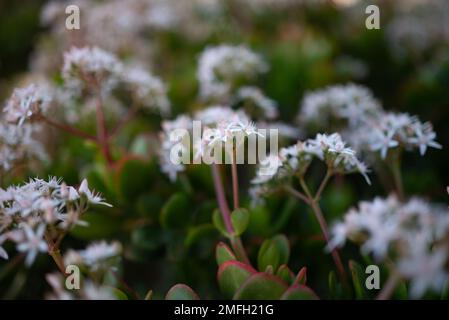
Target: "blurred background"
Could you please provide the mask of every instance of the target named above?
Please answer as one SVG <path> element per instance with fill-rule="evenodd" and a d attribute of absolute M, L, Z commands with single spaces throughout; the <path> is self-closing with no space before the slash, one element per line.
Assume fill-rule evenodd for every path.
<path fill-rule="evenodd" d="M 404 159 L 404 182 L 407 195 L 418 195 L 436 202 L 449 203 L 446 188 L 449 183 L 449 121 L 449 2 L 445 0 L 360 1 L 354 0 L 275 0 L 109 1 L 59 1 L 51 3 L 41 0 L 0 0 L 0 101 L 5 101 L 24 78 L 44 75 L 56 80 L 63 53 L 80 39 L 115 53 L 124 59 L 138 59 L 146 64 L 167 83 L 174 115 L 196 109 L 198 89 L 196 74 L 198 57 L 205 47 L 222 43 L 245 44 L 265 58 L 271 69 L 257 81 L 267 96 L 278 102 L 281 119 L 291 123 L 299 111 L 301 99 L 306 92 L 330 85 L 352 82 L 368 86 L 386 109 L 418 115 L 421 120 L 432 122 L 443 150 L 433 150 L 424 157 L 409 152 Z M 78 183 L 80 175 L 90 177 L 96 189 L 107 196 L 119 198 L 113 218 L 102 212 L 94 213 L 89 230 L 75 230 L 67 244 L 72 247 L 83 247 L 87 241 L 98 239 L 120 239 L 126 246 L 122 270 L 126 281 L 141 293 L 154 288 L 155 297 L 161 297 L 175 282 L 185 282 L 200 293 L 201 298 L 219 298 L 215 277 L 216 267 L 213 254 L 219 235 L 210 227 L 210 213 L 216 205 L 207 170 L 200 168 L 190 174 L 190 185 L 197 193 L 190 195 L 181 182 L 172 186 L 160 173 L 149 149 L 147 161 L 127 161 L 117 179 L 119 187 L 110 188 L 95 166 L 86 165 L 97 158 L 90 146 L 83 146 L 75 139 L 69 139 L 61 152 L 53 141 L 47 142 L 53 163 L 39 169 L 39 175 L 53 174 L 63 177 L 69 183 Z M 245 238 L 252 256 L 263 238 L 281 231 L 288 235 L 293 247 L 291 264 L 295 269 L 307 264 L 311 286 L 325 298 L 327 275 L 333 264 L 328 256 L 318 259 L 316 252 L 322 252 L 323 243 L 315 238 L 319 230 L 302 205 L 285 198 L 271 199 L 267 206 L 253 209 L 249 235 Z M 42 275 L 55 268 L 44 254 L 29 272 L 13 260 L 0 262 L 0 298 L 42 298 L 48 287 Z M 389 194 L 375 178 L 372 188 L 360 187 L 364 181 L 350 178 L 346 184 L 334 182 L 324 196 L 323 207 L 330 220 L 341 215 L 359 200 Z M 189 225 L 166 230 L 159 226 L 159 215 L 165 201 L 174 193 L 188 193 L 187 203 L 195 212 Z M 60 10 L 68 4 L 78 4 L 81 9 L 81 30 L 69 32 L 64 27 L 65 13 Z M 126 148 L 133 148 L 138 130 L 152 127 L 156 133 L 161 121 L 149 120 L 145 125 L 139 122 L 128 130 L 128 135 L 122 142 Z M 378 4 L 381 14 L 380 30 L 367 30 L 365 26 L 367 4 Z M 357 251 L 350 248 L 344 253 L 346 259 L 357 257 Z M 28 174 L 26 170 L 16 177 L 18 182 Z"/>

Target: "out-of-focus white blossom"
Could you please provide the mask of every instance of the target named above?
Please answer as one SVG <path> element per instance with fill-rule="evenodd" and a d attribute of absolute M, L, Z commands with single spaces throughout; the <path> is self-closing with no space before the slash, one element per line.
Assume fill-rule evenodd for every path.
<path fill-rule="evenodd" d="M 215 47 L 209 47 L 204 50 L 199 59 L 199 64 L 197 72 L 197 77 L 200 84 L 200 95 L 204 98 L 220 98 L 228 96 L 238 83 L 243 80 L 252 80 L 255 76 L 268 70 L 268 66 L 260 56 L 251 51 L 245 46 L 220 45 Z"/>
<path fill-rule="evenodd" d="M 65 287 L 65 283 L 66 279 L 59 273 L 46 274 L 47 281 L 54 290 L 46 295 L 46 299 L 51 300 L 117 300 L 117 298 L 114 294 L 113 289 L 109 286 L 96 284 L 90 280 L 84 280 L 79 290 L 67 290 Z"/>
<path fill-rule="evenodd" d="M 247 107 L 259 108 L 262 113 L 262 117 L 269 119 L 275 119 L 278 115 L 278 110 L 277 103 L 273 100 L 266 97 L 260 89 L 256 87 L 251 87 L 242 87 L 238 90 L 237 95 L 237 100 L 243 102 L 245 106 L 248 104 L 250 105 Z M 254 110 L 255 115 L 260 114 L 260 112 L 256 112 L 259 110 Z M 248 113 L 252 114 L 251 112 Z"/>
<path fill-rule="evenodd" d="M 150 110 L 157 110 L 162 115 L 168 115 L 170 112 L 170 103 L 167 96 L 167 90 L 165 84 L 157 77 L 148 72 L 141 67 L 127 67 L 123 72 L 123 81 L 130 89 L 136 99 L 146 108 Z"/>
<path fill-rule="evenodd" d="M 351 133 L 349 140 L 354 141 L 361 149 L 373 151 L 379 151 L 382 158 L 386 158 L 389 150 L 400 147 L 406 150 L 418 149 L 421 155 L 424 156 L 428 148 L 442 149 L 441 145 L 435 141 L 436 135 L 430 122 L 422 123 L 417 117 L 413 117 L 405 113 L 385 113 L 380 115 L 377 119 L 373 119 L 364 126 Z"/>
<path fill-rule="evenodd" d="M 73 264 L 79 266 L 85 266 L 89 268 L 89 270 L 94 271 L 111 267 L 111 260 L 119 256 L 122 252 L 122 248 L 121 244 L 117 242 L 113 242 L 109 244 L 104 241 L 99 242 L 95 242 L 89 245 L 86 249 L 77 251 L 73 250 L 69 250 L 64 256 L 64 262 L 66 265 Z"/>
<path fill-rule="evenodd" d="M 298 119 L 300 123 L 310 126 L 314 126 L 321 130 L 331 127 L 336 124 L 340 124 L 344 120 L 344 125 L 351 126 L 355 126 L 364 123 L 365 119 L 372 116 L 375 116 L 382 111 L 380 104 L 374 97 L 370 90 L 362 86 L 353 84 L 341 85 L 332 86 L 306 94 L 301 104 L 301 109 L 298 115 Z M 342 128 L 333 128 L 337 130 Z"/>
<path fill-rule="evenodd" d="M 41 126 L 35 124 L 25 123 L 19 126 L 13 124 L 0 122 L 0 167 L 5 171 L 11 170 L 16 163 L 27 162 L 30 160 L 35 159 L 43 161 L 47 159 L 47 155 L 42 144 L 42 142 L 36 139 L 36 134 L 40 132 Z"/>
<path fill-rule="evenodd" d="M 69 51 L 64 54 L 64 62 L 62 70 L 62 76 L 65 82 L 65 85 L 76 93 L 80 93 L 85 88 L 92 88 L 97 86 L 107 91 L 114 87 L 117 83 L 123 67 L 119 59 L 113 54 L 94 46 L 95 47 L 81 47 L 83 48 L 72 47 Z"/>
<path fill-rule="evenodd" d="M 447 24 L 449 17 L 449 4 L 447 1 L 435 0 L 429 0 L 413 3 L 406 1 L 406 5 L 398 3 L 394 17 L 387 25 L 386 32 L 390 45 L 394 52 L 398 57 L 402 57 L 406 55 L 412 57 L 419 57 L 440 44 L 446 43 L 449 39 L 449 28 Z"/>
<path fill-rule="evenodd" d="M 171 158 L 171 153 L 175 144 L 184 141 L 184 137 L 179 135 L 183 135 L 189 132 L 192 128 L 192 120 L 189 116 L 183 115 L 179 115 L 176 119 L 169 121 L 167 120 L 162 122 L 162 131 L 160 134 L 161 147 L 159 151 L 159 162 L 161 167 L 161 171 L 169 176 L 170 181 L 175 181 L 179 172 L 183 172 L 185 169 L 185 165 L 180 163 L 174 163 Z M 185 152 L 190 149 L 190 145 L 185 145 L 181 144 L 182 148 L 179 152 Z M 177 131 L 180 134 L 176 136 L 178 141 L 172 141 L 171 134 Z"/>
<path fill-rule="evenodd" d="M 4 107 L 3 111 L 5 114 L 5 121 L 12 123 L 22 125 L 25 120 L 34 114 L 47 112 L 51 98 L 50 93 L 44 87 L 40 87 L 34 84 L 21 88 L 16 88 Z"/>
<path fill-rule="evenodd" d="M 386 199 L 377 198 L 371 202 L 361 202 L 358 207 L 349 211 L 345 216 L 342 222 L 335 224 L 333 228 L 333 237 L 329 244 L 329 249 L 343 246 L 347 239 L 360 244 L 362 252 L 366 254 L 371 254 L 379 261 L 389 260 L 394 262 L 395 267 L 402 277 L 411 280 L 411 296 L 418 299 L 428 290 L 441 290 L 449 274 L 447 269 L 449 242 L 449 211 L 444 208 L 432 205 L 418 198 L 414 198 L 405 203 L 401 203 L 396 197 L 391 196 Z"/>

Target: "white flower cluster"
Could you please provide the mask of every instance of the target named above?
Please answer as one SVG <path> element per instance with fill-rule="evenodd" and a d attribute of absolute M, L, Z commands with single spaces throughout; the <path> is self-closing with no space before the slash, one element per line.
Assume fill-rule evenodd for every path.
<path fill-rule="evenodd" d="M 161 143 L 161 147 L 159 151 L 159 162 L 163 173 L 167 174 L 171 181 L 175 181 L 179 172 L 183 172 L 185 169 L 185 165 L 180 163 L 174 163 L 171 159 L 171 153 L 178 141 L 185 141 L 185 139 L 190 139 L 190 137 L 185 136 L 192 128 L 192 119 L 186 115 L 180 115 L 175 119 L 170 121 L 168 120 L 162 122 L 162 131 L 159 135 Z M 175 151 L 181 152 L 185 152 L 190 149 L 190 144 L 180 144 L 182 149 Z M 176 135 L 175 137 L 171 136 L 174 134 Z"/>
<path fill-rule="evenodd" d="M 367 166 L 357 158 L 356 152 L 345 144 L 338 133 L 331 134 L 333 135 L 319 134 L 314 138 L 304 141 L 300 141 L 289 147 L 281 149 L 278 155 L 272 155 L 266 158 L 260 165 L 255 178 L 251 181 L 255 186 L 250 192 L 253 197 L 257 198 L 277 187 L 291 177 L 298 175 L 303 176 L 306 172 L 314 159 L 317 159 L 324 162 L 333 173 L 348 174 L 357 172 L 362 174 L 368 183 L 370 183 Z"/>
<path fill-rule="evenodd" d="M 234 88 L 240 81 L 253 79 L 256 75 L 267 71 L 268 67 L 261 57 L 244 46 L 218 45 L 220 46 L 206 48 L 201 55 L 199 59 L 199 66 L 196 74 L 200 84 L 200 95 L 204 98 L 221 98 L 229 96 Z"/>
<path fill-rule="evenodd" d="M 47 294 L 46 297 L 47 300 L 117 300 L 117 298 L 114 294 L 112 287 L 104 285 L 99 285 L 89 280 L 85 280 L 81 285 L 79 290 L 66 290 L 65 283 L 66 279 L 59 273 L 53 273 L 45 275 L 48 283 L 49 283 L 53 290 L 52 292 Z"/>
<path fill-rule="evenodd" d="M 240 88 L 237 93 L 237 101 L 241 101 L 245 104 L 249 104 L 254 107 L 258 109 L 262 112 L 262 117 L 269 119 L 275 119 L 278 115 L 278 108 L 277 103 L 273 100 L 265 96 L 259 88 L 250 86 L 246 86 Z M 254 110 L 256 115 L 261 112 L 256 112 L 259 110 Z"/>
<path fill-rule="evenodd" d="M 405 113 L 385 113 L 380 115 L 377 119 L 371 119 L 365 127 L 361 127 L 348 134 L 348 140 L 353 141 L 360 149 L 364 150 L 380 152 L 382 159 L 386 158 L 390 149 L 398 148 L 402 148 L 406 150 L 412 150 L 417 148 L 423 157 L 429 147 L 441 149 L 441 145 L 435 141 L 436 135 L 433 129 L 432 124 L 428 122 L 422 123 L 418 118 Z"/>
<path fill-rule="evenodd" d="M 131 92 L 135 95 L 135 99 L 141 103 L 143 107 L 148 108 L 150 111 L 155 109 L 162 115 L 168 115 L 170 112 L 170 103 L 167 96 L 167 89 L 164 83 L 157 77 L 156 77 L 147 71 L 142 67 L 134 67 L 125 68 L 122 76 L 124 84 L 128 86 Z"/>
<path fill-rule="evenodd" d="M 41 131 L 41 127 L 28 121 L 29 118 L 37 114 L 46 112 L 52 99 L 47 86 L 39 86 L 32 84 L 25 87 L 15 89 L 3 108 L 3 114 L 0 120 L 0 167 L 5 171 L 12 169 L 14 165 L 32 159 L 45 160 L 47 156 L 42 143 L 36 138 L 37 134 Z"/>
<path fill-rule="evenodd" d="M 81 47 L 83 48 L 72 47 L 69 51 L 64 54 L 64 63 L 62 69 L 62 76 L 65 82 L 65 86 L 79 94 L 83 89 L 95 86 L 102 87 L 107 91 L 112 89 L 117 83 L 122 69 L 122 65 L 119 59 L 113 54 L 96 47 Z"/>
<path fill-rule="evenodd" d="M 35 71 L 49 73 L 56 71 L 59 66 L 62 53 L 75 44 L 95 45 L 112 52 L 122 57 L 132 57 L 145 64 L 152 61 L 153 57 L 158 53 L 158 42 L 151 40 L 155 34 L 169 30 L 190 38 L 205 39 L 216 26 L 216 19 L 221 18 L 224 12 L 222 0 L 192 0 L 188 1 L 170 0 L 111 0 L 107 1 L 85 0 L 72 0 L 68 1 L 54 0 L 46 2 L 41 13 L 41 23 L 46 26 L 49 31 L 38 44 L 32 58 L 32 66 Z M 77 5 L 80 9 L 81 23 L 82 27 L 75 33 L 62 27 L 67 17 L 65 10 L 68 5 Z"/>
<path fill-rule="evenodd" d="M 95 272 L 101 270 L 108 270 L 112 267 L 114 267 L 115 260 L 122 252 L 122 245 L 118 242 L 113 242 L 109 244 L 105 241 L 95 242 L 89 245 L 86 249 L 77 251 L 75 250 L 70 250 L 65 253 L 64 258 L 64 265 L 76 265 L 79 267 L 84 266 L 90 271 Z"/>
<path fill-rule="evenodd" d="M 397 5 L 395 17 L 387 27 L 387 36 L 394 53 L 398 56 L 401 57 L 407 54 L 411 56 L 421 56 L 429 50 L 434 48 L 440 44 L 446 43 L 449 39 L 449 29 L 446 22 L 449 18 L 449 5 L 448 1 L 434 0 L 427 1 L 418 1 L 414 4 L 410 4 L 408 0 L 401 6 L 401 2 Z"/>
<path fill-rule="evenodd" d="M 26 119 L 30 117 L 34 114 L 46 112 L 51 102 L 51 96 L 46 88 L 32 84 L 22 88 L 16 88 L 7 102 L 3 110 L 5 114 L 5 120 L 10 123 L 19 125 L 22 125 Z"/>
<path fill-rule="evenodd" d="M 227 141 L 236 137 L 242 138 L 242 140 L 236 139 L 242 142 L 247 137 L 254 135 L 260 135 L 255 125 L 243 111 L 235 111 L 229 107 L 225 106 L 212 106 L 204 110 L 197 112 L 193 118 L 185 115 L 178 116 L 174 121 L 166 121 L 162 123 L 163 130 L 160 135 L 161 145 L 159 160 L 160 160 L 161 170 L 169 176 L 171 181 L 175 181 L 178 173 L 185 170 L 185 165 L 174 163 L 171 157 L 172 152 L 177 154 L 184 153 L 190 154 L 190 150 L 193 150 L 193 158 L 197 159 L 206 155 L 210 155 L 212 150 L 225 147 Z M 193 125 L 193 121 L 199 121 L 201 125 L 202 134 L 197 141 L 191 141 Z"/>
<path fill-rule="evenodd" d="M 300 123 L 310 126 L 310 125 L 318 127 L 318 129 L 328 128 L 335 124 L 344 121 L 346 125 L 355 126 L 364 122 L 367 117 L 375 116 L 381 111 L 381 107 L 379 103 L 374 97 L 370 90 L 362 86 L 354 84 L 348 84 L 344 85 L 338 85 L 332 86 L 306 94 L 302 102 L 300 112 L 297 117 Z"/>
<path fill-rule="evenodd" d="M 33 124 L 26 123 L 19 126 L 12 124 L 0 122 L 0 168 L 6 172 L 12 169 L 17 164 L 23 161 L 28 161 L 31 159 L 35 159 L 43 161 L 47 159 L 47 155 L 41 142 L 35 138 L 36 134 L 40 132 L 41 128 L 40 126 Z"/>
<path fill-rule="evenodd" d="M 389 149 L 401 147 L 406 150 L 419 149 L 421 155 L 425 154 L 428 147 L 439 148 L 443 147 L 435 141 L 436 135 L 430 123 L 422 123 L 418 118 L 405 113 L 398 113 L 386 112 L 376 100 L 369 89 L 358 85 L 350 84 L 343 86 L 333 86 L 307 94 L 303 101 L 301 110 L 298 117 L 301 123 L 319 129 L 326 129 L 330 127 L 341 132 L 342 136 L 357 150 L 367 152 L 380 152 L 382 159 L 386 159 Z"/>
<path fill-rule="evenodd" d="M 448 279 L 447 265 L 449 256 L 449 213 L 447 209 L 434 206 L 420 199 L 414 198 L 405 203 L 401 203 L 396 197 L 391 196 L 386 199 L 377 198 L 371 202 L 360 202 L 358 209 L 351 209 L 345 216 L 343 221 L 336 224 L 333 228 L 333 237 L 329 245 L 329 249 L 343 246 L 347 239 L 361 244 L 361 249 L 364 254 L 372 254 L 377 260 L 382 261 L 388 260 L 393 261 L 397 272 L 403 277 L 411 280 L 411 296 L 419 299 L 428 289 L 441 290 Z"/>
<path fill-rule="evenodd" d="M 78 190 L 53 177 L 47 181 L 37 178 L 31 180 L 27 183 L 19 186 L 11 186 L 5 190 L 0 188 L 0 255 L 4 258 L 9 257 L 1 247 L 2 243 L 8 240 L 16 243 L 18 251 L 27 252 L 26 261 L 27 266 L 32 264 L 38 252 L 45 252 L 48 248 L 44 236 L 48 230 L 68 230 L 75 225 L 84 223 L 78 219 L 87 209 L 88 204 L 98 204 L 110 206 L 101 197 L 90 190 L 86 179 L 82 182 Z"/>
<path fill-rule="evenodd" d="M 160 79 L 144 69 L 143 67 L 134 65 L 132 66 L 123 65 L 121 61 L 113 54 L 96 47 L 74 48 L 64 54 L 64 65 L 62 69 L 62 74 L 66 87 L 72 95 L 78 96 L 84 89 L 99 86 L 103 91 L 108 93 L 113 90 L 126 88 L 136 103 L 150 110 L 155 110 L 164 115 L 170 114 L 170 105 L 167 95 L 167 90 L 165 85 Z"/>

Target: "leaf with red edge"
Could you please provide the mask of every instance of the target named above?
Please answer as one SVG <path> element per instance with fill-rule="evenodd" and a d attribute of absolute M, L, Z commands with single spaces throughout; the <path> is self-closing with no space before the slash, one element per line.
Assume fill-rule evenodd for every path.
<path fill-rule="evenodd" d="M 305 267 L 303 267 L 298 273 L 295 279 L 294 284 L 301 284 L 305 285 L 307 281 L 307 268 Z"/>
<path fill-rule="evenodd" d="M 170 289 L 166 295 L 165 299 L 168 300 L 199 300 L 199 298 L 197 294 L 188 286 L 184 284 L 176 284 Z"/>
<path fill-rule="evenodd" d="M 220 265 L 218 270 L 217 277 L 220 289 L 223 294 L 226 298 L 232 298 L 235 293 L 241 286 L 251 275 L 257 272 L 250 266 L 238 261 L 227 261 Z"/>
<path fill-rule="evenodd" d="M 275 300 L 279 299 L 288 288 L 288 285 L 280 278 L 275 276 L 260 272 L 253 275 L 247 279 L 237 291 L 233 298 L 236 300 Z"/>
<path fill-rule="evenodd" d="M 292 284 L 295 279 L 295 275 L 289 268 L 285 263 L 278 268 L 276 275 L 285 281 L 286 283 L 291 284 Z"/>
<path fill-rule="evenodd" d="M 285 291 L 280 299 L 283 300 L 319 300 L 319 298 L 315 293 L 315 292 L 308 287 L 304 285 L 300 284 L 295 284 L 289 288 Z"/>
<path fill-rule="evenodd" d="M 236 256 L 235 255 L 229 247 L 225 243 L 221 242 L 217 244 L 216 249 L 216 259 L 217 263 L 219 266 L 225 262 L 229 261 L 233 261 L 237 260 Z"/>

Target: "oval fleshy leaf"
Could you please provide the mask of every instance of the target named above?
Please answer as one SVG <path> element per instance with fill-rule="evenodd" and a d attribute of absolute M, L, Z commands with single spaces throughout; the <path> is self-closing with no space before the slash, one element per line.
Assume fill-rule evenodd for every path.
<path fill-rule="evenodd" d="M 221 242 L 217 244 L 216 249 L 216 259 L 217 263 L 219 266 L 225 262 L 230 261 L 236 261 L 237 259 L 235 255 L 232 251 L 225 243 Z"/>
<path fill-rule="evenodd" d="M 177 193 L 172 195 L 163 207 L 161 211 L 160 218 L 160 222 L 163 227 L 168 228 L 182 228 L 187 225 L 190 218 L 187 208 L 188 206 L 188 199 L 186 195 L 182 193 Z"/>
<path fill-rule="evenodd" d="M 166 295 L 165 299 L 168 300 L 199 300 L 199 298 L 197 294 L 188 286 L 184 284 L 177 284 L 171 288 Z"/>
<path fill-rule="evenodd" d="M 235 294 L 233 298 L 236 300 L 275 300 L 279 299 L 288 288 L 288 285 L 280 278 L 275 276 L 260 272 L 253 275 L 246 280 L 238 290 Z"/>
<path fill-rule="evenodd" d="M 283 235 L 278 235 L 270 239 L 265 240 L 260 249 L 258 255 L 258 269 L 261 271 L 265 271 L 268 266 L 271 265 L 276 273 L 279 266 L 288 262 L 290 251 L 289 243 L 287 238 Z"/>
<path fill-rule="evenodd" d="M 307 281 L 307 268 L 305 267 L 303 267 L 298 273 L 295 279 L 294 284 L 300 284 L 305 285 Z"/>
<path fill-rule="evenodd" d="M 231 219 L 232 225 L 234 229 L 234 235 L 236 236 L 240 236 L 247 228 L 249 224 L 250 218 L 250 216 L 249 211 L 243 208 L 239 208 L 239 209 L 234 210 L 231 215 Z"/>
<path fill-rule="evenodd" d="M 315 292 L 306 286 L 301 284 L 296 284 L 287 289 L 284 293 L 281 298 L 281 300 L 319 300 L 319 298 L 315 293 Z"/>
<path fill-rule="evenodd" d="M 232 298 L 235 293 L 241 286 L 251 275 L 257 272 L 251 267 L 245 264 L 238 261 L 227 261 L 220 265 L 217 275 L 219 286 L 221 291 L 226 298 Z"/>
<path fill-rule="evenodd" d="M 294 274 L 289 268 L 287 265 L 283 264 L 284 265 L 281 265 L 277 271 L 276 275 L 285 281 L 286 283 L 291 284 L 292 284 L 295 279 L 295 275 Z"/>

